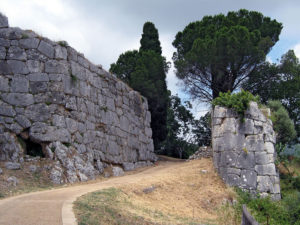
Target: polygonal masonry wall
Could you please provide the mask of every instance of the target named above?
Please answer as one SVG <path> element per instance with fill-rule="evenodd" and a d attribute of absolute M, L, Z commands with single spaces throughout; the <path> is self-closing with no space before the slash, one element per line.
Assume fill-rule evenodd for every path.
<path fill-rule="evenodd" d="M 245 190 L 248 190 L 252 193 L 259 193 L 263 196 L 270 194 L 273 199 L 280 199 L 280 191 L 279 176 L 274 163 L 276 158 L 276 153 L 274 147 L 276 140 L 275 134 L 271 120 L 267 118 L 258 107 L 257 102 L 250 102 L 249 108 L 245 113 L 245 118 L 244 123 L 241 119 L 233 110 L 218 106 L 214 108 L 212 116 L 212 141 L 214 165 L 220 175 L 227 184 L 231 186 L 235 186 Z M 270 110 L 266 109 L 266 114 L 270 114 Z"/>
<path fill-rule="evenodd" d="M 97 173 L 102 173 L 105 164 L 117 164 L 128 170 L 147 165 L 156 160 L 154 152 L 150 123 L 151 117 L 146 99 L 128 86 L 101 68 L 89 62 L 84 56 L 62 42 L 54 42 L 31 31 L 8 27 L 7 18 L 0 13 L 0 160 L 23 163 L 25 154 L 21 139 L 39 143 L 42 147 L 44 155 L 55 162 L 51 168 L 51 178 L 55 183 L 72 182 L 82 180 L 93 179 Z"/>

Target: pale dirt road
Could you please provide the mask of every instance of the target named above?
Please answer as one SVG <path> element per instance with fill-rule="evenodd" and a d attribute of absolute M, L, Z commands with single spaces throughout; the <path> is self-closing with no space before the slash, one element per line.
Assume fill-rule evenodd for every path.
<path fill-rule="evenodd" d="M 72 202 L 78 197 L 89 192 L 111 187 L 117 187 L 126 184 L 139 184 L 142 182 L 148 182 L 154 179 L 163 179 L 164 175 L 172 170 L 177 168 L 186 162 L 161 162 L 156 166 L 150 167 L 139 172 L 119 177 L 110 178 L 110 179 L 89 184 L 85 184 L 74 186 L 57 189 L 26 194 L 1 200 L 0 203 L 0 225 L 67 225 L 76 224 L 73 212 L 72 211 Z"/>

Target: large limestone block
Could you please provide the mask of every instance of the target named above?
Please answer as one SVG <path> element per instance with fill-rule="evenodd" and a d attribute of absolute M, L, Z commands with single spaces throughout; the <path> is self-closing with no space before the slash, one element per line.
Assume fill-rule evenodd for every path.
<path fill-rule="evenodd" d="M 241 173 L 241 184 L 240 184 L 242 188 L 244 188 L 254 190 L 256 189 L 257 181 L 257 175 L 255 171 L 251 170 L 243 170 Z"/>
<path fill-rule="evenodd" d="M 0 28 L 7 28 L 9 26 L 8 23 L 8 18 L 0 12 Z"/>
<path fill-rule="evenodd" d="M 256 165 L 255 167 L 255 171 L 256 171 L 258 175 L 276 175 L 276 169 L 274 163 L 270 163 L 272 164 L 260 165 Z"/>
<path fill-rule="evenodd" d="M 236 166 L 237 168 L 246 169 L 253 169 L 255 165 L 255 161 L 254 154 L 253 152 L 246 152 L 248 153 L 242 152 L 238 157 L 236 162 Z"/>

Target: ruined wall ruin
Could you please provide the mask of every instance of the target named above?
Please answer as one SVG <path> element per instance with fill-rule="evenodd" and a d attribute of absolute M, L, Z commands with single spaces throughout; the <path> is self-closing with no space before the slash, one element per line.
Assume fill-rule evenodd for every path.
<path fill-rule="evenodd" d="M 0 13 L 0 160 L 22 163 L 31 150 L 28 145 L 41 145 L 41 154 L 55 162 L 49 168 L 52 180 L 56 183 L 71 182 L 93 179 L 96 174 L 102 173 L 105 165 L 110 164 L 122 166 L 126 170 L 151 164 L 156 158 L 154 152 L 150 122 L 151 116 L 148 110 L 147 100 L 128 86 L 101 68 L 89 62 L 86 58 L 64 42 L 55 42 L 40 36 L 32 31 L 9 27 L 7 18 Z"/>
<path fill-rule="evenodd" d="M 255 102 L 251 102 L 249 108 L 245 113 L 245 121 L 242 121 L 240 117 L 233 110 L 218 106 L 214 108 L 212 116 L 212 141 L 214 165 L 218 172 L 225 182 L 231 186 L 235 186 L 253 193 L 259 193 L 263 196 L 271 195 L 272 199 L 280 199 L 280 191 L 279 176 L 274 163 L 276 158 L 276 153 L 274 147 L 276 139 L 271 120 L 268 119 L 268 115 L 264 115 Z M 266 114 L 270 114 L 270 110 L 265 110 Z"/>

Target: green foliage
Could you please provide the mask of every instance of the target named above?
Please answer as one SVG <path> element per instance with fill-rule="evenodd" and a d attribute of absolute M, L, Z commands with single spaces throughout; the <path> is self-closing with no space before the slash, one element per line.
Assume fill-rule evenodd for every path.
<path fill-rule="evenodd" d="M 21 38 L 24 39 L 30 38 L 29 37 L 29 35 L 25 33 L 22 33 L 22 34 Z"/>
<path fill-rule="evenodd" d="M 269 101 L 268 103 L 268 107 L 272 110 L 271 119 L 272 120 L 274 129 L 277 134 L 277 143 L 279 143 L 279 142 L 284 144 L 289 142 L 293 140 L 296 136 L 296 131 L 293 122 L 289 117 L 289 115 L 287 111 L 281 103 L 280 101 Z"/>
<path fill-rule="evenodd" d="M 209 112 L 203 116 L 198 119 L 200 120 L 195 120 L 193 125 L 192 132 L 194 135 L 195 143 L 199 146 L 210 146 L 211 144 L 211 116 Z"/>
<path fill-rule="evenodd" d="M 110 72 L 114 73 L 117 77 L 125 82 L 134 89 L 138 91 L 148 99 L 148 103 L 151 114 L 151 126 L 153 133 L 154 146 L 156 150 L 160 148 L 167 135 L 167 118 L 168 98 L 168 94 L 166 82 L 166 73 L 169 67 L 165 58 L 161 56 L 161 49 L 157 30 L 153 23 L 148 22 L 144 25 L 141 43 L 141 47 L 139 51 L 128 51 L 120 55 L 116 63 L 111 64 Z"/>
<path fill-rule="evenodd" d="M 183 158 L 187 158 L 191 155 L 198 149 L 198 144 L 192 141 L 193 137 L 188 138 L 194 133 L 192 129 L 195 122 L 194 118 L 190 110 L 191 106 L 189 102 L 187 102 L 183 105 L 179 97 L 177 96 L 171 96 L 170 98 L 167 117 L 167 137 L 163 144 L 160 154 L 168 155 L 174 157 Z"/>
<path fill-rule="evenodd" d="M 112 73 L 116 74 L 118 78 L 122 80 L 130 85 L 132 80 L 131 75 L 135 70 L 136 66 L 136 63 L 139 56 L 139 52 L 135 50 L 131 51 L 128 51 L 120 55 L 116 63 L 111 64 L 110 71 Z"/>
<path fill-rule="evenodd" d="M 182 32 L 178 32 L 172 45 L 177 49 L 173 57 L 175 66 L 177 70 L 177 77 L 183 80 L 187 91 L 195 98 L 205 101 L 210 101 L 218 96 L 220 92 L 232 91 L 239 87 L 242 82 L 251 74 L 254 68 L 265 60 L 265 57 L 278 40 L 282 28 L 282 24 L 265 16 L 258 12 L 242 9 L 236 12 L 230 12 L 226 15 L 221 14 L 213 16 L 205 16 L 201 21 L 197 21 L 189 24 Z"/>
<path fill-rule="evenodd" d="M 277 100 L 281 101 L 287 110 L 291 118 L 294 122 L 299 138 L 300 134 L 300 78 L 300 67 L 299 60 L 296 56 L 293 50 L 289 50 L 287 53 L 282 56 L 279 64 L 272 64 L 267 62 L 257 67 L 250 78 L 243 84 L 243 88 L 252 92 L 252 93 L 260 95 L 263 103 L 267 103 L 269 99 Z"/>
<path fill-rule="evenodd" d="M 71 75 L 70 73 L 72 83 L 75 84 L 76 83 L 78 79 L 76 75 L 75 77 L 75 75 L 71 73 Z"/>
<path fill-rule="evenodd" d="M 60 46 L 64 47 L 68 47 L 69 46 L 67 42 L 68 41 L 59 41 L 57 42 Z"/>
<path fill-rule="evenodd" d="M 238 203 L 235 207 L 237 211 L 241 214 L 242 210 L 242 204 L 246 204 L 251 213 L 257 221 L 261 224 L 283 225 L 287 225 L 291 223 L 289 223 L 288 213 L 286 209 L 283 204 L 279 201 L 272 201 L 269 197 L 265 198 L 254 197 L 252 196 L 247 192 L 245 192 L 239 189 L 237 189 L 238 197 Z"/>
<path fill-rule="evenodd" d="M 143 32 L 142 37 L 140 41 L 141 46 L 140 47 L 140 51 L 144 51 L 151 50 L 155 52 L 160 55 L 162 54 L 162 52 L 160 44 L 158 31 L 155 27 L 155 25 L 151 22 L 146 22 L 143 27 Z"/>
<path fill-rule="evenodd" d="M 234 109 L 241 117 L 242 118 L 244 118 L 244 114 L 247 109 L 248 109 L 250 101 L 260 102 L 259 101 L 259 96 L 254 96 L 249 92 L 242 90 L 241 91 L 241 92 L 231 94 L 230 92 L 224 93 L 220 93 L 219 97 L 215 98 L 212 102 L 212 103 L 215 107 L 216 105 L 223 106 L 225 107 Z"/>
<path fill-rule="evenodd" d="M 100 106 L 100 109 L 104 111 L 105 112 L 109 111 L 108 110 L 107 106 Z"/>

